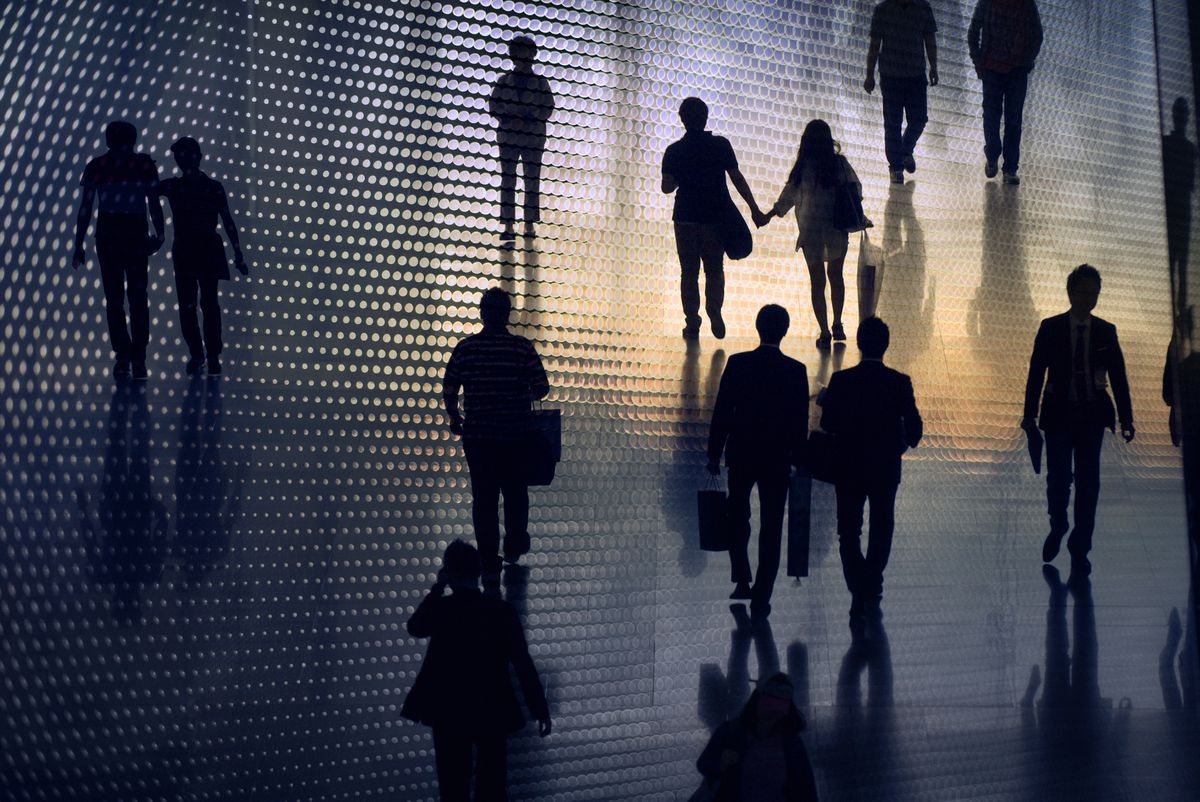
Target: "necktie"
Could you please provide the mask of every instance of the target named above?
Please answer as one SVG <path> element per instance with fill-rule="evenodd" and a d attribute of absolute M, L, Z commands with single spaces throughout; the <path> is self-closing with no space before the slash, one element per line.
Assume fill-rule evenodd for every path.
<path fill-rule="evenodd" d="M 1077 325 L 1076 330 L 1076 339 L 1073 364 L 1073 382 L 1076 401 L 1083 402 L 1088 400 L 1088 393 L 1086 363 L 1086 341 L 1087 325 Z"/>

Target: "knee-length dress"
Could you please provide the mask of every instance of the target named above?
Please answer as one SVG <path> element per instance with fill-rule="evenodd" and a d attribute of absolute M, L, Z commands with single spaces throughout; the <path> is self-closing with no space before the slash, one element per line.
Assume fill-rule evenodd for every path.
<path fill-rule="evenodd" d="M 848 232 L 834 227 L 833 222 L 837 190 L 842 187 L 850 184 L 851 191 L 861 198 L 862 194 L 861 182 L 849 162 L 844 156 L 838 155 L 835 171 L 837 179 L 834 185 L 828 187 L 822 186 L 815 170 L 805 170 L 798 184 L 788 183 L 783 189 L 774 207 L 775 215 L 781 215 L 794 208 L 798 229 L 797 250 L 802 250 L 811 258 L 818 258 L 822 261 L 831 261 L 846 257 L 848 242 Z"/>

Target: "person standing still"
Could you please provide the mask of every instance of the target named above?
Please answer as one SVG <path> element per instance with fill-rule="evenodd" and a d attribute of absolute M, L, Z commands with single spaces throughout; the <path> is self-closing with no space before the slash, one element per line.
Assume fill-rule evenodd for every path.
<path fill-rule="evenodd" d="M 509 42 L 509 53 L 514 68 L 503 75 L 494 86 L 489 99 L 489 112 L 497 122 L 497 137 L 501 170 L 501 202 L 502 241 L 514 241 L 516 179 L 518 164 L 522 165 L 524 182 L 523 219 L 525 237 L 534 237 L 540 217 L 540 182 L 546 139 L 546 123 L 555 109 L 555 99 L 547 79 L 533 71 L 537 56 L 537 45 L 529 36 L 517 36 Z"/>
<path fill-rule="evenodd" d="M 872 18 L 864 88 L 870 94 L 876 87 L 876 64 L 879 69 L 879 82 L 882 95 L 886 157 L 892 183 L 904 183 L 904 170 L 912 174 L 916 169 L 914 150 L 928 120 L 927 86 L 938 86 L 937 49 L 935 35 L 937 28 L 931 7 L 926 0 L 885 0 L 875 7 Z M 906 119 L 908 125 L 902 129 L 902 124 Z M 926 58 L 929 69 L 926 77 Z"/>
<path fill-rule="evenodd" d="M 1043 29 L 1036 0 L 978 0 L 968 31 L 968 42 L 970 57 L 983 88 L 983 126 L 985 142 L 985 174 L 988 179 L 995 177 L 999 168 L 998 161 L 1003 154 L 1003 183 L 1017 186 L 1024 107 L 1029 78 L 1043 42 Z M 1005 124 L 1003 140 L 1000 129 L 1002 116 Z"/>
<path fill-rule="evenodd" d="M 725 338 L 726 328 L 722 315 L 724 296 L 724 246 L 721 223 L 727 207 L 732 203 L 726 181 L 726 174 L 749 206 L 756 221 L 763 216 L 745 179 L 740 171 L 735 153 L 729 141 L 706 130 L 709 113 L 707 105 L 700 98 L 688 97 L 680 104 L 679 115 L 685 129 L 685 135 L 665 150 L 662 166 L 662 191 L 667 194 L 675 193 L 673 216 L 676 244 L 681 270 L 681 298 L 685 320 L 683 339 L 698 340 L 701 322 L 700 309 L 699 274 L 702 264 L 705 275 L 705 306 L 713 336 L 718 339 Z"/>
<path fill-rule="evenodd" d="M 484 584 L 498 584 L 501 565 L 498 506 L 502 494 L 504 501 L 504 559 L 513 564 L 529 550 L 529 501 L 526 474 L 527 444 L 533 423 L 532 402 L 548 396 L 549 382 L 540 358 L 530 340 L 507 331 L 512 302 L 507 292 L 495 286 L 485 292 L 479 306 L 483 330 L 460 341 L 451 354 L 443 377 L 443 397 L 452 433 L 461 436 L 471 478 L 473 525 L 483 564 Z M 465 396 L 463 412 L 459 410 L 460 389 Z"/>
<path fill-rule="evenodd" d="M 148 270 L 149 256 L 161 248 L 164 240 L 164 217 L 158 197 L 158 172 L 154 161 L 147 154 L 134 152 L 138 130 L 128 121 L 118 120 L 109 123 L 104 130 L 108 152 L 87 162 L 81 181 L 81 200 L 76 222 L 72 267 L 77 270 L 86 263 L 84 243 L 97 197 L 99 205 L 95 242 L 101 272 L 110 342 L 117 359 L 112 370 L 114 378 L 142 381 L 147 379 L 146 356 L 149 338 Z M 155 237 L 148 238 L 146 220 L 147 208 L 155 228 Z M 128 322 L 125 309 L 126 295 L 129 302 Z"/>

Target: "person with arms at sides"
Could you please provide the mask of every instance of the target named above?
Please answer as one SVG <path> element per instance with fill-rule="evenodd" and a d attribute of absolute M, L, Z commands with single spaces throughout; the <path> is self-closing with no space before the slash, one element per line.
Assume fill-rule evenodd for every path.
<path fill-rule="evenodd" d="M 985 143 L 985 176 L 990 179 L 997 175 L 999 158 L 1003 155 L 1003 183 L 1013 185 L 1021 183 L 1018 175 L 1024 107 L 1029 78 L 1043 42 L 1043 29 L 1036 0 L 978 0 L 968 31 L 968 45 L 971 60 L 983 86 L 983 124 Z M 1002 116 L 1005 123 L 1003 141 L 1000 128 Z"/>
<path fill-rule="evenodd" d="M 1100 459 L 1105 429 L 1115 430 L 1118 420 L 1125 442 L 1133 441 L 1135 433 L 1128 379 L 1115 325 L 1092 315 L 1101 291 L 1101 276 L 1097 269 L 1085 263 L 1074 269 L 1066 279 L 1070 310 L 1042 321 L 1035 339 L 1026 386 L 1022 427 L 1027 431 L 1038 425 L 1045 435 L 1047 470 L 1047 500 L 1050 529 L 1041 553 L 1045 563 L 1053 562 L 1067 533 L 1072 573 L 1085 576 L 1091 571 L 1088 555 L 1091 550 L 1100 485 Z M 1068 511 L 1073 479 L 1075 484 L 1074 527 L 1072 531 Z M 1111 381 L 1112 397 L 1106 386 Z"/>
<path fill-rule="evenodd" d="M 937 49 L 935 35 L 937 27 L 931 7 L 926 0 L 885 0 L 875 7 L 872 18 L 864 88 L 870 94 L 876 86 L 875 72 L 878 64 L 884 117 L 885 151 L 892 183 L 904 184 L 904 170 L 912 174 L 916 169 L 914 150 L 928 120 L 927 86 L 938 86 Z M 901 128 L 906 118 L 908 127 Z M 925 73 L 928 58 L 928 79 Z"/>
<path fill-rule="evenodd" d="M 480 555 L 474 547 L 458 539 L 447 546 L 435 584 L 407 622 L 407 631 L 413 638 L 429 638 L 429 645 L 417 677 L 403 704 L 401 716 L 432 727 L 440 799 L 446 802 L 466 802 L 471 799 L 471 779 L 474 774 L 474 800 L 507 800 L 507 736 L 523 728 L 525 721 L 513 687 L 509 669 L 515 670 L 528 709 L 538 721 L 542 738 L 550 734 L 552 726 L 548 705 L 516 611 L 508 602 L 484 596 L 480 591 Z M 443 594 L 448 585 L 452 592 L 449 598 Z"/>
<path fill-rule="evenodd" d="M 723 453 L 728 467 L 731 580 L 736 584 L 731 599 L 751 599 L 751 615 L 764 616 L 770 614 L 770 601 L 780 562 L 783 521 L 791 466 L 803 464 L 808 418 L 808 380 L 805 365 L 781 353 L 780 344 L 789 327 L 789 315 L 784 308 L 774 304 L 762 307 L 755 322 L 761 341 L 757 349 L 730 357 L 722 375 L 712 416 L 707 452 L 709 473 L 718 474 Z M 750 494 L 757 484 L 760 504 L 759 565 L 751 587 L 751 572 L 748 554 L 751 515 Z"/>
<path fill-rule="evenodd" d="M 546 141 L 547 122 L 555 109 L 555 99 L 546 78 L 534 72 L 538 49 L 534 40 L 527 36 L 516 36 L 509 42 L 509 53 L 514 68 L 503 74 L 494 86 L 489 99 L 489 112 L 497 122 L 497 137 L 501 170 L 501 220 L 503 227 L 501 240 L 507 242 L 514 240 L 516 179 L 518 164 L 522 165 L 524 184 L 523 210 L 524 236 L 534 238 L 540 217 L 540 180 Z"/>
<path fill-rule="evenodd" d="M 149 339 L 148 268 L 150 255 L 161 248 L 164 238 L 164 217 L 158 198 L 158 172 L 154 161 L 147 154 L 134 152 L 138 130 L 127 121 L 112 121 L 105 127 L 105 135 L 108 151 L 87 163 L 81 181 L 81 200 L 76 222 L 72 268 L 78 270 L 86 261 L 84 243 L 97 197 L 100 205 L 96 228 L 96 253 L 101 272 L 110 342 L 116 358 L 113 370 L 114 378 L 143 381 L 147 378 L 146 355 Z M 146 222 L 147 208 L 155 228 L 155 236 L 149 239 Z M 126 295 L 129 302 L 128 322 L 125 310 Z"/>
<path fill-rule="evenodd" d="M 860 322 L 856 339 L 862 358 L 858 365 L 833 374 L 822 400 L 821 428 L 834 437 L 839 461 L 835 480 L 839 545 L 844 577 L 851 595 L 850 626 L 855 633 L 863 632 L 867 616 L 880 617 L 884 573 L 890 554 L 894 534 L 896 496 L 901 480 L 902 453 L 916 447 L 923 436 L 923 422 L 916 404 L 910 377 L 882 363 L 891 340 L 888 326 L 876 316 Z M 864 557 L 861 541 L 865 504 L 870 503 L 869 545 Z"/>
<path fill-rule="evenodd" d="M 727 331 L 722 314 L 725 290 L 722 220 L 731 201 L 726 180 L 727 175 L 751 209 L 755 221 L 763 216 L 741 171 L 735 153 L 729 141 L 706 130 L 709 113 L 707 105 L 700 98 L 688 97 L 680 104 L 679 115 L 685 129 L 685 135 L 665 150 L 662 166 L 662 192 L 675 195 L 673 217 L 675 237 L 681 272 L 681 298 L 685 320 L 682 336 L 687 340 L 698 340 L 701 323 L 700 310 L 699 274 L 702 264 L 705 276 L 705 308 L 714 338 L 723 339 Z"/>
<path fill-rule="evenodd" d="M 171 151 L 183 175 L 165 180 L 160 184 L 160 194 L 168 199 L 172 212 L 174 239 L 171 250 L 182 334 L 191 354 L 185 370 L 191 375 L 198 374 L 206 365 L 209 376 L 221 374 L 219 355 L 222 351 L 221 313 L 218 295 L 218 281 L 231 279 L 223 246 L 215 228 L 219 216 L 233 250 L 236 268 L 244 275 L 248 274 L 248 267 L 240 247 L 238 232 L 231 215 L 223 185 L 199 170 L 203 155 L 198 142 L 193 137 L 182 137 L 171 146 Z M 197 314 L 197 300 L 204 320 L 203 336 Z"/>
<path fill-rule="evenodd" d="M 548 396 L 549 382 L 540 358 L 531 341 L 507 330 L 512 305 L 509 294 L 497 286 L 484 292 L 480 305 L 483 330 L 460 341 L 451 354 L 443 377 L 443 397 L 452 433 L 461 436 L 471 478 L 473 525 L 482 558 L 484 585 L 498 584 L 501 565 L 498 505 L 503 494 L 505 523 L 504 558 L 513 564 L 530 549 L 528 528 L 529 504 L 525 459 L 533 421 L 532 402 Z M 464 410 L 459 412 L 460 389 L 464 395 Z"/>

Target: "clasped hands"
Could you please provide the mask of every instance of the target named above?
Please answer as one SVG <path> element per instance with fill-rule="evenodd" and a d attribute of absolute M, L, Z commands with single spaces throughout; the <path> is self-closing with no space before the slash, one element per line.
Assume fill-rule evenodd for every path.
<path fill-rule="evenodd" d="M 756 227 L 761 228 L 767 224 L 772 218 L 776 216 L 773 209 L 769 212 L 763 212 L 759 209 L 752 209 L 752 219 Z"/>

